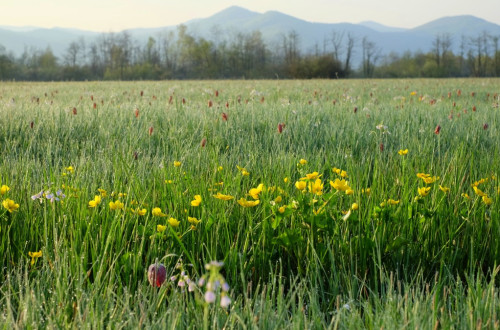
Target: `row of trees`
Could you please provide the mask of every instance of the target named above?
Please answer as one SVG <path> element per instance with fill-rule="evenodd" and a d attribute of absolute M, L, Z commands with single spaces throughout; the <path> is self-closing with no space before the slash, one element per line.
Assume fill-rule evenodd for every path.
<path fill-rule="evenodd" d="M 282 36 L 280 43 L 272 46 L 266 45 L 260 32 L 234 34 L 232 38 L 221 38 L 221 32 L 214 28 L 212 41 L 188 33 L 187 28 L 181 24 L 177 30 L 158 34 L 155 38 L 150 37 L 146 43 L 141 45 L 126 32 L 102 34 L 97 40 L 87 44 L 83 38 L 71 43 L 62 58 L 57 58 L 51 50 L 26 49 L 21 56 L 16 57 L 0 46 L 0 80 L 74 80 L 201 79 L 256 78 L 333 78 L 356 77 L 433 77 L 466 76 L 500 76 L 500 62 L 499 37 L 484 33 L 474 38 L 462 37 L 458 54 L 453 53 L 452 36 L 445 34 L 436 36 L 430 52 L 381 55 L 382 51 L 374 42 L 365 37 L 360 39 L 348 33 L 332 32 L 329 38 L 325 39 L 322 46 L 317 45 L 308 53 L 301 52 L 299 35 L 294 31 Z M 361 65 L 354 70 L 354 58 L 361 59 Z"/>
<path fill-rule="evenodd" d="M 500 36 L 492 36 L 485 32 L 475 37 L 468 37 L 462 36 L 458 45 L 458 53 L 452 51 L 453 42 L 452 37 L 448 34 L 443 34 L 436 36 L 432 45 L 432 50 L 428 53 L 413 53 L 407 52 L 401 55 L 393 53 L 388 55 L 381 60 L 374 74 L 379 77 L 467 77 L 471 76 L 478 77 L 493 76 L 497 77 L 500 76 L 500 50 L 499 46 Z"/>

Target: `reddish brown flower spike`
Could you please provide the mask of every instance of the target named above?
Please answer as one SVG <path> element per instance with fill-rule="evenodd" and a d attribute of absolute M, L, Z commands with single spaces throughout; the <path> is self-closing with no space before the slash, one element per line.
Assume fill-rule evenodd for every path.
<path fill-rule="evenodd" d="M 456 102 L 453 102 L 453 107 L 457 106 L 456 105 Z"/>
<path fill-rule="evenodd" d="M 356 113 L 357 113 L 358 109 L 357 107 L 354 107 L 353 112 Z"/>
<path fill-rule="evenodd" d="M 228 100 L 225 105 L 227 109 L 228 107 L 229 109 L 229 105 Z"/>
<path fill-rule="evenodd" d="M 140 117 L 139 116 L 139 109 L 136 108 L 134 113 L 136 118 Z"/>
<path fill-rule="evenodd" d="M 475 97 L 475 92 L 471 92 L 471 97 Z"/>
<path fill-rule="evenodd" d="M 93 102 L 94 98 L 93 95 L 91 95 L 91 99 Z"/>
<path fill-rule="evenodd" d="M 475 105 L 472 107 L 473 112 L 476 112 L 477 109 Z"/>
<path fill-rule="evenodd" d="M 148 134 L 149 132 L 149 136 L 151 136 L 153 133 L 153 126 L 149 127 Z"/>
<path fill-rule="evenodd" d="M 185 98 L 182 98 L 182 104 L 185 104 L 186 102 Z"/>
<path fill-rule="evenodd" d="M 486 130 L 488 129 L 489 125 L 486 123 L 483 124 L 483 129 Z"/>
<path fill-rule="evenodd" d="M 30 127 L 32 130 L 34 126 L 34 122 L 32 120 L 30 123 Z"/>
<path fill-rule="evenodd" d="M 208 107 L 212 107 L 213 105 L 213 103 L 210 99 L 208 102 Z"/>
<path fill-rule="evenodd" d="M 262 103 L 264 103 L 265 99 L 264 96 L 263 96 L 260 101 Z"/>
<path fill-rule="evenodd" d="M 434 132 L 436 135 L 440 133 L 441 127 L 440 125 L 437 125 L 434 131 Z"/>
<path fill-rule="evenodd" d="M 169 104 L 172 104 L 173 102 L 173 98 L 172 94 L 169 98 Z"/>
<path fill-rule="evenodd" d="M 222 118 L 225 122 L 226 121 L 228 120 L 228 116 L 224 111 L 222 114 Z"/>
<path fill-rule="evenodd" d="M 97 104 L 95 102 L 93 105 L 94 110 L 95 109 L 97 108 Z"/>
<path fill-rule="evenodd" d="M 144 93 L 143 91 L 140 91 L 140 96 L 142 97 Z"/>
<path fill-rule="evenodd" d="M 380 143 L 379 148 L 382 153 L 384 150 L 384 144 L 382 143 Z"/>
<path fill-rule="evenodd" d="M 219 95 L 219 93 L 217 89 L 215 92 L 215 97 L 218 97 Z"/>
<path fill-rule="evenodd" d="M 278 126 L 278 132 L 281 133 L 282 133 L 284 126 L 284 124 L 283 123 L 279 123 Z"/>
<path fill-rule="evenodd" d="M 448 92 L 448 98 L 451 98 L 451 92 Z"/>
<path fill-rule="evenodd" d="M 207 142 L 207 140 L 208 139 L 204 138 L 202 139 L 200 144 L 202 148 L 204 148 Z"/>
<path fill-rule="evenodd" d="M 72 111 L 73 115 L 76 115 L 77 114 L 77 110 L 76 107 L 73 107 Z"/>
<path fill-rule="evenodd" d="M 134 160 L 138 160 L 138 152 L 136 151 L 134 151 L 133 158 L 134 156 Z"/>
<path fill-rule="evenodd" d="M 460 89 L 458 89 L 457 92 L 457 96 L 461 96 L 461 92 L 462 93 Z"/>

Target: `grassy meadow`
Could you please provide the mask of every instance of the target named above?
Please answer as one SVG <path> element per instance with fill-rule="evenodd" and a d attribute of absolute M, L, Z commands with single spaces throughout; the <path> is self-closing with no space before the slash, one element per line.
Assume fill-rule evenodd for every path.
<path fill-rule="evenodd" d="M 0 327 L 4 328 L 260 328 L 264 329 L 395 328 L 499 328 L 500 316 L 500 177 L 500 79 L 496 79 L 430 80 L 194 81 L 49 83 L 1 83 L 0 90 Z M 166 266 L 166 280 L 159 287 L 148 282 L 148 267 L 156 262 Z"/>

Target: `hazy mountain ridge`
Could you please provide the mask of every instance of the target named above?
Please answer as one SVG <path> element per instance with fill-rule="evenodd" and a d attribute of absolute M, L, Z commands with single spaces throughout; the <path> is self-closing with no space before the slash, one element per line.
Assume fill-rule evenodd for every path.
<path fill-rule="evenodd" d="M 238 33 L 249 33 L 257 30 L 261 31 L 264 40 L 271 49 L 279 47 L 283 37 L 293 30 L 299 35 L 300 47 L 303 52 L 307 52 L 328 47 L 334 30 L 338 34 L 351 34 L 359 44 L 365 36 L 381 50 L 381 54 L 387 54 L 391 52 L 401 53 L 407 51 L 429 51 L 437 34 L 447 33 L 451 35 L 453 43 L 453 49 L 458 49 L 460 36 L 477 36 L 485 32 L 491 35 L 500 35 L 500 25 L 489 22 L 483 19 L 468 15 L 441 18 L 411 29 L 396 28 L 387 26 L 376 22 L 363 22 L 358 24 L 346 23 L 320 23 L 310 22 L 276 11 L 270 11 L 263 13 L 258 13 L 236 6 L 232 6 L 209 17 L 190 20 L 185 23 L 188 33 L 208 39 L 214 39 L 217 32 L 217 38 L 232 38 Z M 98 38 L 102 33 L 73 29 L 58 28 L 48 29 L 32 27 L 0 27 L 0 44 L 17 56 L 21 54 L 27 48 L 33 47 L 43 49 L 50 47 L 56 56 L 62 58 L 71 42 L 83 37 L 88 44 Z M 148 37 L 157 37 L 160 32 L 176 30 L 178 26 L 166 26 L 157 28 L 141 28 L 125 30 L 140 44 L 146 43 Z"/>

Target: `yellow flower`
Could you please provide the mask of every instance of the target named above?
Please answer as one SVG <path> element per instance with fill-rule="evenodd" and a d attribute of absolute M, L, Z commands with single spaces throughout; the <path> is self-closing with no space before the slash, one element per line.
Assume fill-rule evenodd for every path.
<path fill-rule="evenodd" d="M 132 214 L 136 214 L 140 216 L 144 216 L 147 212 L 147 210 L 145 208 L 141 209 L 139 208 L 135 208 L 137 209 L 130 209 L 130 211 Z M 132 202 L 131 204 L 133 204 Z"/>
<path fill-rule="evenodd" d="M 365 188 L 367 189 L 362 189 L 362 193 L 366 193 L 364 194 L 369 195 L 371 194 L 371 188 Z"/>
<path fill-rule="evenodd" d="M 99 188 L 98 191 L 100 193 L 101 197 L 106 197 L 107 195 L 107 191 L 103 189 Z"/>
<path fill-rule="evenodd" d="M 286 209 L 284 208 L 286 207 L 283 206 L 279 207 L 278 211 L 281 213 L 284 213 Z"/>
<path fill-rule="evenodd" d="M 402 156 L 407 155 L 408 153 L 408 149 L 402 149 L 398 151 L 398 154 Z"/>
<path fill-rule="evenodd" d="M 473 189 L 476 194 L 481 197 L 488 196 L 485 193 L 478 188 L 476 187 L 478 186 L 473 186 Z"/>
<path fill-rule="evenodd" d="M 422 173 L 418 173 L 417 176 L 418 177 L 422 179 L 426 184 L 430 184 L 434 182 L 439 179 L 439 177 L 433 176 L 432 176 L 429 174 Z"/>
<path fill-rule="evenodd" d="M 178 227 L 180 223 L 181 222 L 174 218 L 170 218 L 169 217 L 168 222 L 172 227 Z"/>
<path fill-rule="evenodd" d="M 65 170 L 72 174 L 74 173 L 74 168 L 71 166 L 67 167 L 66 166 Z"/>
<path fill-rule="evenodd" d="M 241 167 L 237 165 L 237 169 L 240 171 L 243 176 L 248 176 L 250 174 L 246 169 Z"/>
<path fill-rule="evenodd" d="M 218 166 L 217 171 L 221 172 L 222 170 L 223 172 L 223 167 L 222 166 Z"/>
<path fill-rule="evenodd" d="M 448 187 L 439 185 L 439 188 L 442 192 L 447 193 L 450 191 L 450 187 L 449 189 Z"/>
<path fill-rule="evenodd" d="M 253 188 L 249 190 L 249 194 L 252 198 L 256 200 L 259 199 L 259 195 L 262 191 L 264 187 L 264 186 L 262 183 L 258 185 L 257 188 Z"/>
<path fill-rule="evenodd" d="M 309 191 L 314 194 L 318 195 L 322 195 L 323 183 L 322 185 L 321 179 L 317 178 L 314 183 L 310 182 L 309 185 Z"/>
<path fill-rule="evenodd" d="M 295 187 L 299 190 L 302 191 L 306 188 L 307 184 L 305 181 L 298 181 L 295 183 Z"/>
<path fill-rule="evenodd" d="M 42 257 L 42 252 L 41 250 L 37 252 L 28 252 L 28 254 L 31 258 L 31 265 L 34 265 L 36 262 L 38 258 Z"/>
<path fill-rule="evenodd" d="M 336 177 L 335 181 L 330 181 L 330 185 L 335 189 L 339 191 L 346 191 L 350 189 L 352 190 L 349 186 L 347 181 L 345 180 L 340 180 L 337 178 Z"/>
<path fill-rule="evenodd" d="M 483 198 L 482 199 L 486 206 L 487 205 L 491 205 L 493 201 L 493 200 L 486 195 L 481 197 Z"/>
<path fill-rule="evenodd" d="M 251 201 L 247 201 L 246 199 L 242 198 L 237 202 L 242 206 L 245 207 L 252 207 L 257 206 L 260 202 L 259 200 Z"/>
<path fill-rule="evenodd" d="M 160 232 L 164 232 L 167 228 L 167 226 L 165 225 L 158 224 L 157 227 L 157 231 Z"/>
<path fill-rule="evenodd" d="M 435 182 L 435 181 L 439 180 L 440 177 L 432 176 L 434 177 L 428 177 L 423 179 L 426 184 L 430 184 Z"/>
<path fill-rule="evenodd" d="M 346 171 L 342 170 L 340 174 L 341 177 L 346 178 L 348 177 L 348 175 Z"/>
<path fill-rule="evenodd" d="M 94 208 L 98 206 L 101 202 L 101 196 L 99 195 L 95 195 L 94 199 L 88 202 L 88 206 L 92 208 Z"/>
<path fill-rule="evenodd" d="M 321 177 L 322 175 L 321 176 L 318 172 L 314 172 L 312 173 L 306 174 L 306 177 L 301 178 L 300 180 L 316 180 L 316 179 Z"/>
<path fill-rule="evenodd" d="M 355 211 L 353 210 L 358 210 L 359 206 L 358 203 L 353 203 L 351 206 L 351 210 L 352 210 Z"/>
<path fill-rule="evenodd" d="M 304 165 L 307 164 L 307 160 L 303 159 L 300 159 L 299 162 L 300 165 Z"/>
<path fill-rule="evenodd" d="M 418 95 L 417 94 L 417 92 L 415 91 L 413 91 L 409 94 L 412 96 Z"/>
<path fill-rule="evenodd" d="M 397 200 L 389 199 L 381 203 L 380 204 L 381 207 L 385 207 L 387 205 L 396 205 L 400 203 L 400 200 Z"/>
<path fill-rule="evenodd" d="M 202 201 L 201 195 L 195 195 L 194 198 L 195 199 L 191 201 L 191 206 L 196 207 L 200 205 Z"/>
<path fill-rule="evenodd" d="M 281 196 L 277 196 L 274 200 L 275 203 L 281 203 L 282 201 L 282 197 Z"/>
<path fill-rule="evenodd" d="M 202 221 L 194 217 L 189 217 L 188 215 L 188 222 L 193 225 L 197 225 Z"/>
<path fill-rule="evenodd" d="M 341 174 L 341 169 L 334 167 L 332 169 L 333 172 L 339 175 Z"/>
<path fill-rule="evenodd" d="M 431 187 L 420 187 L 422 188 L 418 188 L 418 194 L 423 197 L 427 196 L 430 191 Z"/>
<path fill-rule="evenodd" d="M 2 185 L 0 188 L 0 194 L 3 195 L 7 193 L 10 189 L 7 185 Z"/>
<path fill-rule="evenodd" d="M 352 195 L 354 193 L 353 189 L 350 188 L 345 191 L 346 195 Z"/>
<path fill-rule="evenodd" d="M 214 197 L 221 200 L 228 201 L 234 199 L 234 197 L 230 195 L 226 195 L 222 194 L 219 192 L 215 195 L 212 196 Z"/>
<path fill-rule="evenodd" d="M 476 187 L 488 181 L 488 178 L 483 178 L 478 181 L 476 181 L 472 184 L 473 188 L 475 185 Z"/>
<path fill-rule="evenodd" d="M 153 216 L 164 217 L 167 215 L 163 213 L 161 209 L 162 208 L 156 207 L 152 209 L 152 214 Z"/>
<path fill-rule="evenodd" d="M 174 167 L 179 167 L 183 164 L 182 163 L 178 161 L 174 161 L 173 165 L 174 163 Z"/>
<path fill-rule="evenodd" d="M 462 193 L 461 196 L 465 198 L 470 200 L 470 196 L 466 193 Z"/>
<path fill-rule="evenodd" d="M 15 203 L 13 200 L 6 198 L 2 203 L 3 207 L 10 213 L 17 210 L 19 208 L 19 204 Z"/>
<path fill-rule="evenodd" d="M 289 179 L 288 177 L 285 177 L 283 181 L 285 182 L 283 183 L 288 183 Z"/>
<path fill-rule="evenodd" d="M 114 201 L 116 202 L 110 201 L 109 204 L 109 208 L 112 210 L 119 210 L 124 208 L 124 203 L 123 203 L 118 200 Z"/>
<path fill-rule="evenodd" d="M 173 182 L 173 180 L 167 180 L 169 179 L 165 180 L 165 183 L 168 184 L 172 184 Z"/>

